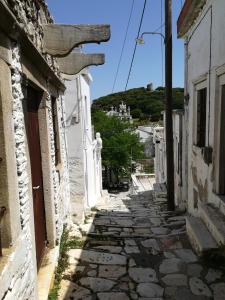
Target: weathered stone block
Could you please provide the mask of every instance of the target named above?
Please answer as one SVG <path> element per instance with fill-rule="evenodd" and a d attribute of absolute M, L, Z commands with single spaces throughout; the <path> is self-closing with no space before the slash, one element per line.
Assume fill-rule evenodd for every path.
<path fill-rule="evenodd" d="M 110 39 L 110 25 L 67 25 L 51 24 L 43 25 L 44 37 L 44 42 L 43 44 L 45 52 L 54 56 L 60 57 L 68 55 L 72 50 L 74 48 L 82 44 L 91 43 L 96 43 L 105 42 Z"/>
<path fill-rule="evenodd" d="M 60 70 L 60 72 L 69 75 L 74 75 L 78 73 L 86 67 L 93 65 L 98 66 L 96 65 L 101 65 L 105 63 L 105 58 L 104 54 L 94 54 L 74 53 L 70 53 L 69 55 L 65 57 L 59 58 L 57 60 Z"/>

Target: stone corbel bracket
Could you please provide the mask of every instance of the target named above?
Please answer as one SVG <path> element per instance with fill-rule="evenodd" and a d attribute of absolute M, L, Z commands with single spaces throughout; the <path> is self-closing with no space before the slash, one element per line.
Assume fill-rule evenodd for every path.
<path fill-rule="evenodd" d="M 96 65 L 101 65 L 105 63 L 105 55 L 103 54 L 93 54 L 75 53 L 71 53 L 67 56 L 62 58 L 58 58 L 57 60 L 59 67 L 61 73 L 69 75 L 73 75 L 77 74 L 86 67 L 93 65 L 98 66 Z"/>
<path fill-rule="evenodd" d="M 44 31 L 43 45 L 44 51 L 52 56 L 61 57 L 67 56 L 73 49 L 73 48 L 77 47 L 82 44 L 106 42 L 110 39 L 110 25 L 70 25 L 50 24 L 46 24 L 42 26 Z"/>

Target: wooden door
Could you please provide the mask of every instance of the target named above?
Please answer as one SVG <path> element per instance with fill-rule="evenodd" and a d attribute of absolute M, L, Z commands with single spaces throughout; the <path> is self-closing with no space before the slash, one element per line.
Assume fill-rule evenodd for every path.
<path fill-rule="evenodd" d="M 32 180 L 33 202 L 35 232 L 36 251 L 37 265 L 39 269 L 41 262 L 45 249 L 46 245 L 46 221 L 45 217 L 44 196 L 43 187 L 42 164 L 40 142 L 39 126 L 38 115 L 38 110 L 41 99 L 41 94 L 33 88 L 29 87 L 27 89 L 27 98 L 24 103 L 25 120 L 26 126 L 27 135 L 29 151 L 31 168 Z"/>

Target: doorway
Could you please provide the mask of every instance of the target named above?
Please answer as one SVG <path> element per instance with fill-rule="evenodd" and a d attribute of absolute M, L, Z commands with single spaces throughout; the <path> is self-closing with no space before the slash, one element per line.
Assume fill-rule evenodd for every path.
<path fill-rule="evenodd" d="M 39 270 L 41 263 L 42 259 L 45 251 L 47 238 L 46 229 L 46 221 L 44 201 L 43 179 L 42 168 L 41 148 L 40 143 L 39 123 L 38 116 L 38 111 L 39 107 L 42 97 L 42 93 L 29 86 L 26 89 L 27 98 L 24 101 L 24 110 L 25 122 L 28 144 L 30 160 L 32 182 L 33 204 L 34 217 L 35 235 L 36 251 L 37 267 Z"/>

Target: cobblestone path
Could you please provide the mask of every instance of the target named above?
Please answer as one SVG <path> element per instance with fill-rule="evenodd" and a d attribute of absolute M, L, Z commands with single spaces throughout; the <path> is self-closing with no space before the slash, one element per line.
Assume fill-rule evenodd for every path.
<path fill-rule="evenodd" d="M 96 212 L 90 212 L 86 219 L 86 224 L 79 226 L 86 238 L 84 249 L 69 249 L 69 266 L 65 272 L 61 285 L 59 299 L 77 300 L 81 299 L 117 300 L 137 299 L 144 300 L 150 299 L 159 300 L 163 299 L 190 300 L 202 300 L 206 299 L 225 300 L 225 290 L 224 275 L 221 271 L 207 267 L 200 263 L 198 258 L 192 251 L 185 232 L 185 217 L 171 212 L 167 212 L 165 199 L 161 198 L 154 199 L 151 192 L 147 192 L 131 198 L 124 194 L 110 197 L 109 204 L 98 206 Z M 75 229 L 75 234 L 80 232 Z"/>

